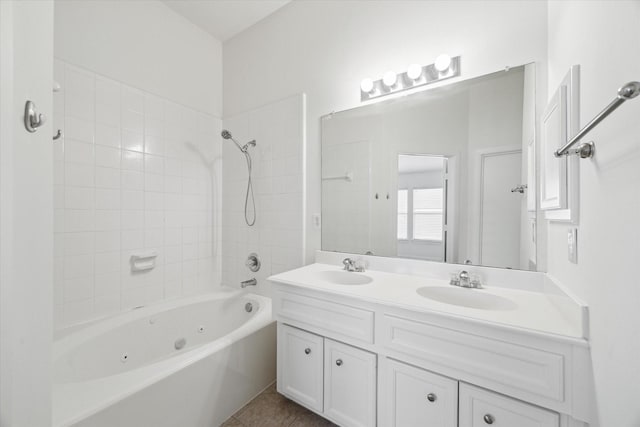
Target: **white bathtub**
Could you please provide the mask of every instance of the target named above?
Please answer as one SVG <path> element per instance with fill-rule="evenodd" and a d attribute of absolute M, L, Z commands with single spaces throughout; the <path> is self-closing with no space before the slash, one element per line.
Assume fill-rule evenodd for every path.
<path fill-rule="evenodd" d="M 275 325 L 272 320 L 271 299 L 233 290 L 140 308 L 96 323 L 57 339 L 54 344 L 53 426 L 58 427 L 69 426 L 116 427 L 211 427 L 219 425 L 275 379 Z"/>

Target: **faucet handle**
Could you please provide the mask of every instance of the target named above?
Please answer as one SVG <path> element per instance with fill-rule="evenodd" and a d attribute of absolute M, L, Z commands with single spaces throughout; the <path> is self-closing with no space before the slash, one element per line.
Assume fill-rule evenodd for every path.
<path fill-rule="evenodd" d="M 363 259 L 359 258 L 357 259 L 356 259 L 354 263 L 355 271 L 358 272 L 365 272 L 369 265 L 367 261 Z"/>
<path fill-rule="evenodd" d="M 457 273 L 451 273 L 450 276 L 450 280 L 449 284 L 453 286 L 460 286 L 460 279 Z"/>

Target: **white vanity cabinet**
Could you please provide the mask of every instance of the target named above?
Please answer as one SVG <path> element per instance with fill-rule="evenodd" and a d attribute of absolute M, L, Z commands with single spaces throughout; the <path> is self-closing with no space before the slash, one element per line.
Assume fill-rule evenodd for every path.
<path fill-rule="evenodd" d="M 292 327 L 282 325 L 278 330 L 278 346 L 277 350 L 278 364 L 278 385 L 279 391 L 315 411 L 322 412 L 323 408 L 323 382 L 324 338 L 320 336 Z"/>
<path fill-rule="evenodd" d="M 278 391 L 293 400 L 345 427 L 372 427 L 376 425 L 376 415 L 377 357 L 373 353 L 351 346 L 284 324 L 278 324 Z"/>
<path fill-rule="evenodd" d="M 582 369 L 588 357 L 588 347 L 576 340 L 571 341 L 456 319 L 448 319 L 436 313 L 409 311 L 403 308 L 301 288 L 277 282 L 273 308 L 278 324 L 278 391 L 288 397 L 343 427 L 589 427 L 584 418 L 588 408 Z"/>
<path fill-rule="evenodd" d="M 558 427 L 560 423 L 559 414 L 503 396 L 488 391 L 465 383 L 460 383 L 459 407 L 460 427 L 513 427 Z"/>
<path fill-rule="evenodd" d="M 458 381 L 423 370 L 388 358 L 385 362 L 384 370 L 386 377 L 386 397 L 382 398 L 386 403 L 387 421 L 385 425 L 392 427 L 415 427 L 419 426 L 440 427 L 458 427 Z"/>
<path fill-rule="evenodd" d="M 341 426 L 368 427 L 376 425 L 376 355 L 366 351 L 325 338 L 324 403 L 324 414 Z"/>

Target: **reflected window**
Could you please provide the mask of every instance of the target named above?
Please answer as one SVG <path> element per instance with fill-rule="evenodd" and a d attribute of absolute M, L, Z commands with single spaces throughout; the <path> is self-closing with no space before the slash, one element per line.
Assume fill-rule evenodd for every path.
<path fill-rule="evenodd" d="M 416 240 L 442 241 L 443 229 L 443 188 L 431 188 L 427 189 L 413 189 L 412 194 L 413 208 L 412 212 L 413 220 L 413 234 L 412 238 Z"/>
<path fill-rule="evenodd" d="M 398 191 L 398 206 L 397 210 L 398 214 L 397 223 L 398 224 L 397 231 L 397 239 L 402 240 L 408 239 L 408 214 L 409 210 L 408 205 L 409 198 L 408 197 L 408 190 L 402 189 Z"/>

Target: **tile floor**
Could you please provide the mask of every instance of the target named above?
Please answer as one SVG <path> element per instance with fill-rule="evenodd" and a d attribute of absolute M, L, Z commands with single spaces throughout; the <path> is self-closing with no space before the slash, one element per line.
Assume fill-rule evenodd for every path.
<path fill-rule="evenodd" d="M 220 427 L 336 427 L 336 425 L 277 393 L 275 384 L 273 384 L 236 413 L 228 420 Z"/>

